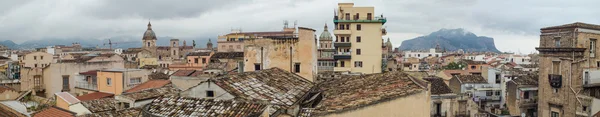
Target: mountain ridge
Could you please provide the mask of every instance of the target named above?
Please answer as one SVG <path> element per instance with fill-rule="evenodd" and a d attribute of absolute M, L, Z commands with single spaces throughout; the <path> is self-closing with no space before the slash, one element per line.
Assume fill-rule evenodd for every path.
<path fill-rule="evenodd" d="M 465 30 L 461 28 L 455 29 L 447 29 L 443 28 L 439 30 L 434 32 L 433 32 L 428 35 L 421 36 L 411 39 L 403 41 L 399 49 L 404 50 L 427 50 L 431 48 L 435 48 L 439 44 L 440 48 L 444 49 L 448 51 L 455 51 L 461 49 L 465 51 L 488 52 L 494 52 L 498 53 L 500 52 L 495 46 L 494 39 L 490 37 L 484 36 L 478 36 L 471 32 Z"/>

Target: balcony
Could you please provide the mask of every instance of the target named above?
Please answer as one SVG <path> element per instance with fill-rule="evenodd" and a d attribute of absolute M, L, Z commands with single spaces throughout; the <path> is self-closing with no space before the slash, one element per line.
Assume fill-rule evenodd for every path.
<path fill-rule="evenodd" d="M 380 23 L 385 24 L 387 21 L 387 19 L 383 17 L 375 17 L 372 19 L 351 19 L 345 18 L 347 19 L 341 19 L 337 17 L 334 17 L 334 23 Z"/>
<path fill-rule="evenodd" d="M 501 96 L 488 96 L 486 97 L 481 97 L 480 100 L 483 101 L 500 101 L 501 100 Z"/>
<path fill-rule="evenodd" d="M 527 99 L 519 99 L 519 107 L 533 107 L 537 106 L 537 99 L 531 98 Z"/>
<path fill-rule="evenodd" d="M 351 43 L 349 42 L 334 42 L 334 47 L 351 47 Z"/>
<path fill-rule="evenodd" d="M 348 35 L 352 34 L 351 30 L 341 30 L 337 29 L 332 32 L 336 35 Z"/>
<path fill-rule="evenodd" d="M 584 87 L 596 87 L 600 86 L 600 70 L 595 68 L 593 69 L 584 69 L 583 74 L 583 83 Z"/>
<path fill-rule="evenodd" d="M 334 59 L 337 59 L 335 60 L 340 59 L 351 59 L 351 52 L 339 52 L 335 54 L 334 55 Z"/>
<path fill-rule="evenodd" d="M 97 91 L 98 89 L 97 83 L 90 83 L 86 81 L 77 81 L 76 86 L 74 87 L 79 88 L 90 90 L 94 90 Z"/>

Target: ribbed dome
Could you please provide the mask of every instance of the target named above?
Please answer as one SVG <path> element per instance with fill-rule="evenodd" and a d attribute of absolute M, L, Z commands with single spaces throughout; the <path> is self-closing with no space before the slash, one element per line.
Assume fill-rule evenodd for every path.
<path fill-rule="evenodd" d="M 156 36 L 153 30 L 152 30 L 150 22 L 148 23 L 148 27 L 143 36 L 143 40 L 157 40 Z"/>
<path fill-rule="evenodd" d="M 324 30 L 321 34 L 319 38 L 319 40 L 332 40 L 333 36 L 332 38 L 330 31 L 329 33 L 328 30 L 326 23 L 324 29 Z"/>
<path fill-rule="evenodd" d="M 392 47 L 393 46 L 390 40 L 390 38 L 388 38 L 386 43 L 384 44 L 388 47 Z"/>

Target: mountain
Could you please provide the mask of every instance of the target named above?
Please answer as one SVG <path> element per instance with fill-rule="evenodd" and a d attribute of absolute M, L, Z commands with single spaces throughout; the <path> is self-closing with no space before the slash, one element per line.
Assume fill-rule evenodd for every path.
<path fill-rule="evenodd" d="M 61 45 L 65 45 L 69 46 L 74 43 L 78 43 L 82 45 L 82 47 L 87 48 L 93 48 L 97 47 L 102 48 L 109 48 L 108 39 L 113 43 L 113 48 L 120 48 L 124 49 L 131 48 L 138 48 L 142 46 L 142 41 L 139 37 L 121 36 L 119 37 L 112 37 L 105 39 L 92 39 L 70 38 L 47 38 L 39 40 L 32 40 L 26 41 L 20 44 L 17 44 L 10 40 L 0 41 L 0 45 L 6 46 L 12 49 L 28 49 L 43 48 L 48 46 Z M 191 47 L 193 40 L 197 41 L 196 42 L 196 48 L 205 47 L 207 42 L 208 42 L 208 38 L 179 38 L 180 42 L 180 45 L 183 45 L 183 41 L 186 40 L 187 45 Z M 157 37 L 158 41 L 157 42 L 158 46 L 168 46 L 170 42 L 170 39 L 173 39 L 173 37 Z M 217 42 L 213 38 L 213 43 Z"/>
<path fill-rule="evenodd" d="M 439 44 L 441 48 L 445 49 L 448 51 L 455 51 L 459 49 L 466 51 L 489 52 L 495 52 L 499 53 L 500 51 L 495 47 L 493 38 L 489 37 L 482 36 L 478 36 L 461 28 L 457 29 L 441 29 L 428 35 L 422 36 L 407 40 L 403 41 L 399 49 L 402 50 L 427 50 L 431 48 L 435 48 Z"/>

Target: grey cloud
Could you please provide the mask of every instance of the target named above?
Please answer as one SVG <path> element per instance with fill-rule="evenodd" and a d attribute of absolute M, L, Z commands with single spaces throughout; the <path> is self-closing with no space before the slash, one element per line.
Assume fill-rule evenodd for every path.
<path fill-rule="evenodd" d="M 99 3 L 91 7 L 84 11 L 84 13 L 91 16 L 100 18 L 105 19 L 113 19 L 135 17 L 140 16 L 144 18 L 159 19 L 187 18 L 196 17 L 213 10 L 234 8 L 240 5 L 248 3 L 252 1 L 246 0 L 104 0 Z"/>

